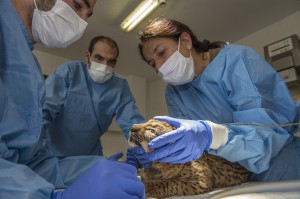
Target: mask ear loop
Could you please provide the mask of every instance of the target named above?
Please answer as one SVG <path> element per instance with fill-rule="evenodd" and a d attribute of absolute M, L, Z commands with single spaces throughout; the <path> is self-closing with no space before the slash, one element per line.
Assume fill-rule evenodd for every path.
<path fill-rule="evenodd" d="M 92 65 L 91 54 L 89 51 L 88 54 L 90 65 L 90 69 Z"/>
<path fill-rule="evenodd" d="M 35 7 L 38 11 L 37 3 L 36 5 L 36 0 L 34 0 Z"/>
<path fill-rule="evenodd" d="M 90 62 L 92 62 L 91 57 L 91 53 L 89 51 L 89 54 L 88 54 Z"/>
<path fill-rule="evenodd" d="M 180 47 L 180 36 L 179 38 L 179 42 L 178 40 L 179 45 L 178 46 L 178 50 L 176 51 L 181 52 L 179 51 Z M 191 49 L 188 49 L 190 53 L 190 58 L 191 56 Z"/>

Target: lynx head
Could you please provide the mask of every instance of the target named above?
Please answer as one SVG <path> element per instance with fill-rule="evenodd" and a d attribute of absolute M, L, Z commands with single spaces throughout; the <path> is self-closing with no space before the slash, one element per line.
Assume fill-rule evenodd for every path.
<path fill-rule="evenodd" d="M 153 119 L 151 119 L 145 123 L 139 124 L 132 126 L 128 142 L 130 147 L 140 146 L 147 152 L 151 152 L 151 151 L 148 147 L 148 143 L 153 139 L 161 135 L 171 131 L 175 129 L 176 128 L 170 125 L 170 124 L 166 122 Z"/>

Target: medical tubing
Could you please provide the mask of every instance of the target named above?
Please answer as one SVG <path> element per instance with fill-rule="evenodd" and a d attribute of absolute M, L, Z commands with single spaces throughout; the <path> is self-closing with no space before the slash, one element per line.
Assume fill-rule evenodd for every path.
<path fill-rule="evenodd" d="M 263 124 L 253 123 L 248 123 L 239 122 L 235 123 L 224 123 L 221 125 L 242 125 L 253 126 L 268 127 L 273 128 L 280 127 L 295 126 L 299 126 L 300 124 L 300 123 L 290 123 L 286 124 L 274 125 Z"/>

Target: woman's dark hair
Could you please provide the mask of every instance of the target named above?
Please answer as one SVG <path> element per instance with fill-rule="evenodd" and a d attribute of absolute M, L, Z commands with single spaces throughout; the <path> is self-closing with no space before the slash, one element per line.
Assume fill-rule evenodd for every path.
<path fill-rule="evenodd" d="M 175 20 L 164 18 L 157 18 L 150 21 L 144 30 L 140 31 L 138 36 L 139 42 L 138 46 L 139 50 L 140 53 L 143 59 L 146 60 L 145 59 L 142 52 L 144 42 L 152 38 L 158 38 L 162 37 L 167 38 L 172 38 L 177 41 L 180 36 L 183 32 L 188 32 L 191 37 L 192 42 L 192 46 L 194 47 L 197 52 L 206 52 L 210 49 L 219 48 L 221 47 L 226 43 L 222 42 L 211 42 L 207 40 L 199 41 L 195 35 L 188 26 L 182 23 Z"/>
<path fill-rule="evenodd" d="M 112 39 L 108 37 L 104 36 L 96 36 L 98 37 L 94 37 L 90 42 L 88 50 L 90 54 L 92 54 L 94 47 L 97 42 L 101 41 L 105 43 L 106 43 L 113 48 L 115 48 L 117 51 L 117 58 L 119 55 L 119 49 L 117 43 Z"/>

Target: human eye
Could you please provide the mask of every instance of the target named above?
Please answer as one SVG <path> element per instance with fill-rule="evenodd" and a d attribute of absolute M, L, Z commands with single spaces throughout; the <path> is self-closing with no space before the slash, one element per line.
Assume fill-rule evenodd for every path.
<path fill-rule="evenodd" d="M 160 50 L 158 53 L 159 58 L 160 57 L 164 57 L 166 53 L 165 52 L 167 51 L 163 50 Z"/>
<path fill-rule="evenodd" d="M 114 59 L 110 60 L 108 60 L 108 64 L 113 65 L 117 64 L 116 63 L 116 60 Z"/>
<path fill-rule="evenodd" d="M 74 7 L 78 10 L 81 10 L 83 7 L 83 5 L 78 2 L 79 1 L 73 0 Z"/>
<path fill-rule="evenodd" d="M 94 58 L 98 61 L 102 61 L 103 59 L 104 58 L 100 55 L 95 55 Z"/>

